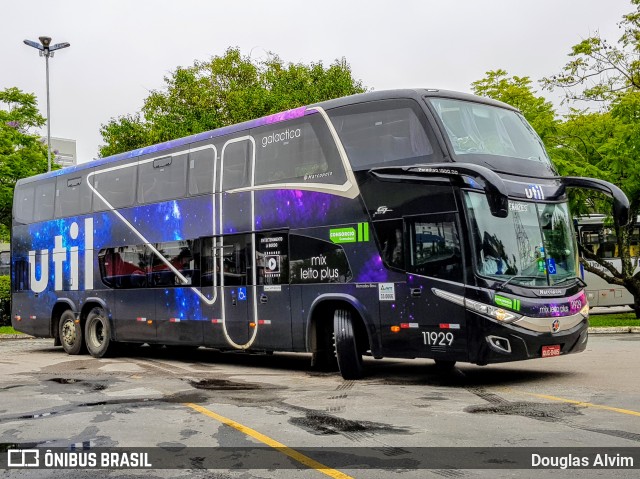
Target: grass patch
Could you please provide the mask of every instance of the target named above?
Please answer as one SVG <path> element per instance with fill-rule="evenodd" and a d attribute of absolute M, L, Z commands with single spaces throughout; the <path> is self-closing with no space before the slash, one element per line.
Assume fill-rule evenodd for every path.
<path fill-rule="evenodd" d="M 3 334 L 22 334 L 20 333 L 10 326 L 0 326 L 0 335 Z"/>
<path fill-rule="evenodd" d="M 589 322 L 591 327 L 611 327 L 640 326 L 640 319 L 636 319 L 635 313 L 618 313 L 614 314 L 606 314 L 590 315 Z"/>

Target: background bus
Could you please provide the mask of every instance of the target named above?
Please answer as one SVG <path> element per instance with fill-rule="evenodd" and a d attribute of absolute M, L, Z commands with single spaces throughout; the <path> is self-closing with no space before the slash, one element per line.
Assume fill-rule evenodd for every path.
<path fill-rule="evenodd" d="M 621 269 L 621 262 L 618 253 L 617 239 L 615 235 L 615 231 L 610 225 L 606 225 L 608 215 L 596 214 L 578 217 L 575 224 L 579 243 L 599 257 L 605 260 L 619 270 Z M 610 283 L 599 276 L 581 268 L 583 278 L 587 284 L 585 290 L 590 307 L 615 307 L 626 306 L 633 307 L 634 299 L 630 292 L 623 286 Z M 640 253 L 639 228 L 635 228 L 631 238 L 630 253 L 632 257 L 637 257 Z M 604 268 L 594 261 L 586 260 L 591 266 L 609 274 Z M 640 269 L 636 266 L 636 272 Z M 636 222 L 638 224 L 640 216 Z"/>

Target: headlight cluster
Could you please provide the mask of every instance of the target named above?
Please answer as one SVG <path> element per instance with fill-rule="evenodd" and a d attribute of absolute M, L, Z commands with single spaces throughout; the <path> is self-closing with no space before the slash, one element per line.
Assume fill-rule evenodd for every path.
<path fill-rule="evenodd" d="M 501 322 L 507 323 L 511 323 L 523 317 L 522 315 L 497 307 L 471 300 L 465 298 L 465 307 L 470 310 L 477 312 L 484 315 Z"/>

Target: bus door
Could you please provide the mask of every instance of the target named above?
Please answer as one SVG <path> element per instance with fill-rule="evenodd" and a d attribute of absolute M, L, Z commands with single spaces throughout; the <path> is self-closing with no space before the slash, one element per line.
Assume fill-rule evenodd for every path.
<path fill-rule="evenodd" d="M 250 310 L 253 300 L 249 278 L 251 273 L 251 234 L 242 234 L 240 235 L 227 236 L 218 239 L 218 280 L 223 333 L 227 339 L 238 345 L 243 345 L 248 342 L 250 326 Z"/>
<path fill-rule="evenodd" d="M 250 343 L 249 329 L 255 313 L 255 235 L 251 233 L 235 234 L 243 231 L 248 232 L 254 230 L 255 216 L 254 195 L 253 191 L 233 191 L 253 186 L 254 178 L 255 151 L 253 137 L 245 136 L 227 141 L 222 148 L 219 175 L 219 187 L 216 230 L 218 235 L 215 248 L 218 259 L 219 273 L 220 309 L 223 333 L 228 344 L 235 348 L 245 349 Z"/>
<path fill-rule="evenodd" d="M 292 338 L 291 307 L 289 281 L 288 231 L 276 231 L 266 233 L 255 233 L 256 251 L 257 281 L 256 291 L 257 303 L 257 323 L 258 331 L 254 346 L 259 349 L 263 348 L 269 350 L 292 350 Z"/>
<path fill-rule="evenodd" d="M 458 222 L 456 213 L 433 214 L 405 217 L 405 227 L 407 250 L 407 286 L 406 315 L 411 336 L 408 346 L 418 357 L 429 357 L 442 360 L 463 360 L 466 356 L 466 330 L 465 309 L 462 303 L 465 294 L 463 261 L 461 251 Z M 448 293 L 459 299 L 458 303 L 445 298 Z"/>

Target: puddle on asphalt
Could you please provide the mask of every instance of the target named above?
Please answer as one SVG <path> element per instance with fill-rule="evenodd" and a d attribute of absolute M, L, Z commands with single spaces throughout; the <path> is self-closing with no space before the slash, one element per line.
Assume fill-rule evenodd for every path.
<path fill-rule="evenodd" d="M 289 422 L 294 425 L 306 430 L 311 433 L 317 435 L 334 435 L 348 433 L 376 433 L 399 434 L 411 434 L 410 430 L 405 427 L 398 427 L 376 422 L 351 420 L 317 412 L 318 411 L 308 411 L 304 417 L 298 417 L 290 418 Z"/>
<path fill-rule="evenodd" d="M 264 389 L 260 385 L 253 383 L 240 383 L 222 379 L 204 379 L 197 381 L 188 381 L 195 389 L 210 390 L 255 390 Z"/>
<path fill-rule="evenodd" d="M 577 406 L 569 404 L 537 403 L 532 402 L 503 402 L 505 403 L 482 405 L 478 405 L 466 407 L 463 411 L 473 414 L 490 414 L 520 416 L 530 418 L 552 421 L 564 418 L 568 416 L 577 416 L 582 414 Z"/>

